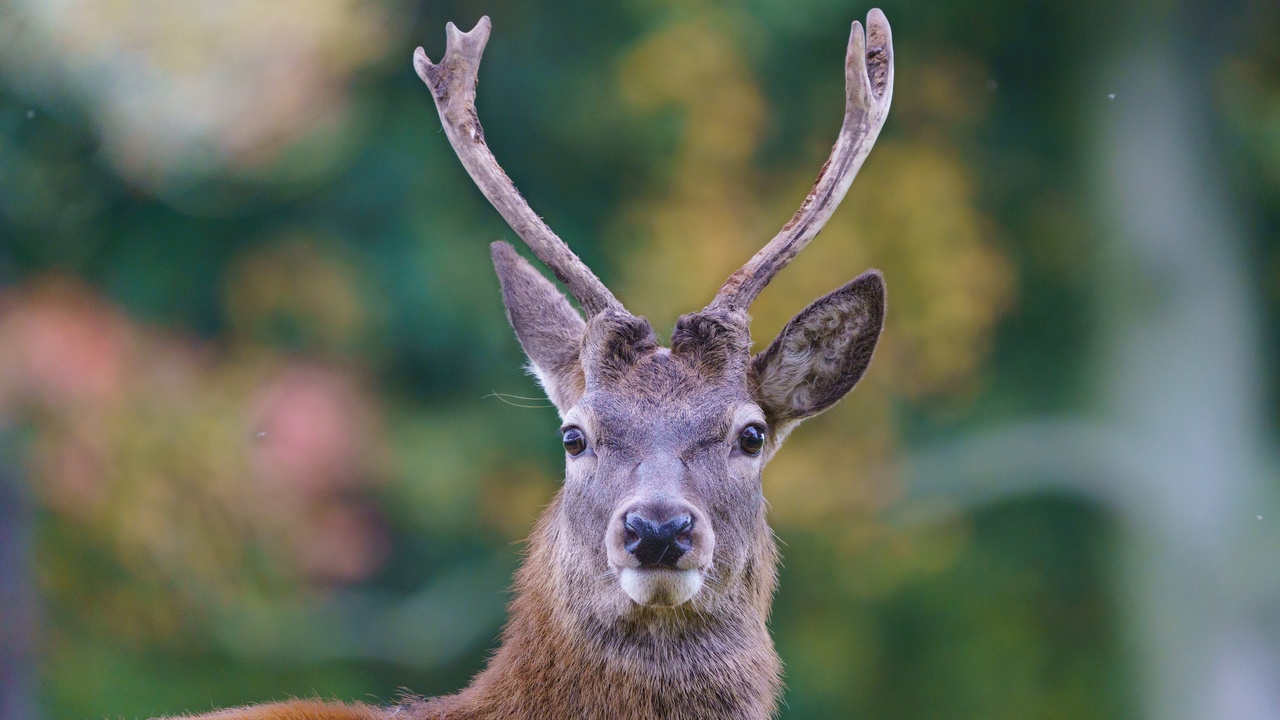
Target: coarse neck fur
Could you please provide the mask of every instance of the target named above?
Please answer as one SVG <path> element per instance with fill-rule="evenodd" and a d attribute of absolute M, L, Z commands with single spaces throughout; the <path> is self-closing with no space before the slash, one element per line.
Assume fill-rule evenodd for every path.
<path fill-rule="evenodd" d="M 549 718 L 632 720 L 666 718 L 673 720 L 752 720 L 773 717 L 781 687 L 781 666 L 765 623 L 775 582 L 776 550 L 770 536 L 747 567 L 740 612 L 703 612 L 693 602 L 677 608 L 637 608 L 625 617 L 601 618 L 590 606 L 574 597 L 557 565 L 559 499 L 547 509 L 531 536 L 527 558 L 517 574 L 515 595 L 500 647 L 470 686 L 455 695 L 408 703 L 401 708 L 409 718 L 463 720 L 545 720 Z"/>

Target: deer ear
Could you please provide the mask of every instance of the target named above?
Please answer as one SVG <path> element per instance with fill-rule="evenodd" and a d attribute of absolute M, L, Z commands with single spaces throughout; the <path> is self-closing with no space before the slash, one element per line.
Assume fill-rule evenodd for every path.
<path fill-rule="evenodd" d="M 817 300 L 791 319 L 774 341 L 752 360 L 751 377 L 756 397 L 774 430 L 783 434 L 795 423 L 829 408 L 853 388 L 868 367 L 883 325 L 886 289 L 878 271 L 868 271 L 853 281 Z"/>
<path fill-rule="evenodd" d="M 491 246 L 491 253 L 499 280 L 507 316 L 530 363 L 530 369 L 562 416 L 582 397 L 585 387 L 584 373 L 580 360 L 581 345 L 586 325 L 581 316 L 555 286 L 505 242 L 494 242 Z"/>

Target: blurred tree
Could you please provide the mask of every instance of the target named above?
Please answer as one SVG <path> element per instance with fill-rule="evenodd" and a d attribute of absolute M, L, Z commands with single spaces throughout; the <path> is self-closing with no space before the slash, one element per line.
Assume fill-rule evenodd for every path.
<path fill-rule="evenodd" d="M 38 638 L 37 627 L 37 593 L 31 565 L 34 513 L 28 490 L 14 467 L 4 461 L 13 452 L 6 447 L 0 457 L 0 719 L 36 717 L 37 703 L 35 676 Z M 11 441 L 4 429 L 0 426 L 0 442 L 6 445 Z"/>

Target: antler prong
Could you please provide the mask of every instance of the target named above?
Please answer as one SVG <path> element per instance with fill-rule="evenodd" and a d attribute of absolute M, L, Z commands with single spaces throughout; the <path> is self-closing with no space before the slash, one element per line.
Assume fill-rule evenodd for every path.
<path fill-rule="evenodd" d="M 860 22 L 853 22 L 846 59 L 846 104 L 843 125 L 830 157 L 822 168 L 810 192 L 794 215 L 781 231 L 740 269 L 728 278 L 708 308 L 743 312 L 779 271 L 784 267 L 819 233 L 843 198 L 875 142 L 887 116 L 892 97 L 893 77 L 892 37 L 887 19 L 878 8 L 868 13 L 866 33 Z"/>
<path fill-rule="evenodd" d="M 621 304 L 594 274 L 542 220 L 531 208 L 499 165 L 484 141 L 484 134 L 474 107 L 481 57 L 490 34 L 491 23 L 487 15 L 469 32 L 460 32 L 452 22 L 446 26 L 447 44 L 445 53 L 439 63 L 432 63 L 422 48 L 417 48 L 414 55 L 415 69 L 433 95 L 446 135 L 467 172 L 485 196 L 532 251 L 566 286 L 590 317 L 608 310 L 626 313 Z"/>

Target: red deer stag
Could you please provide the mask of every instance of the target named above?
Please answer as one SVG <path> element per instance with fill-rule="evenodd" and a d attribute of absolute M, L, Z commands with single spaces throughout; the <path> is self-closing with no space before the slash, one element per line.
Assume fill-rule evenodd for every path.
<path fill-rule="evenodd" d="M 780 691 L 780 666 L 766 624 L 776 581 L 777 550 L 766 518 L 761 471 L 795 425 L 835 404 L 867 370 L 882 327 L 886 299 L 881 275 L 873 270 L 817 300 L 792 319 L 765 351 L 751 356 L 748 308 L 764 286 L 816 236 L 849 188 L 885 121 L 892 94 L 893 71 L 890 27 L 880 10 L 871 10 L 866 27 L 854 22 L 846 56 L 846 107 L 839 139 L 806 200 L 785 227 L 723 285 L 708 307 L 678 319 L 668 348 L 660 346 L 648 321 L 627 311 L 590 269 L 536 216 L 486 146 L 475 106 L 477 71 L 491 28 L 487 17 L 466 34 L 449 23 L 447 50 L 437 65 L 419 47 L 413 63 L 434 97 L 446 134 L 467 172 L 518 235 L 579 302 L 582 314 L 543 275 L 504 242 L 490 246 L 509 320 L 537 378 L 560 413 L 567 468 L 563 487 L 535 525 L 500 647 L 470 686 L 454 695 L 381 707 L 304 701 L 247 707 L 206 717 L 247 719 L 362 718 L 546 719 L 551 718 L 666 718 L 739 720 L 774 716 Z"/>

